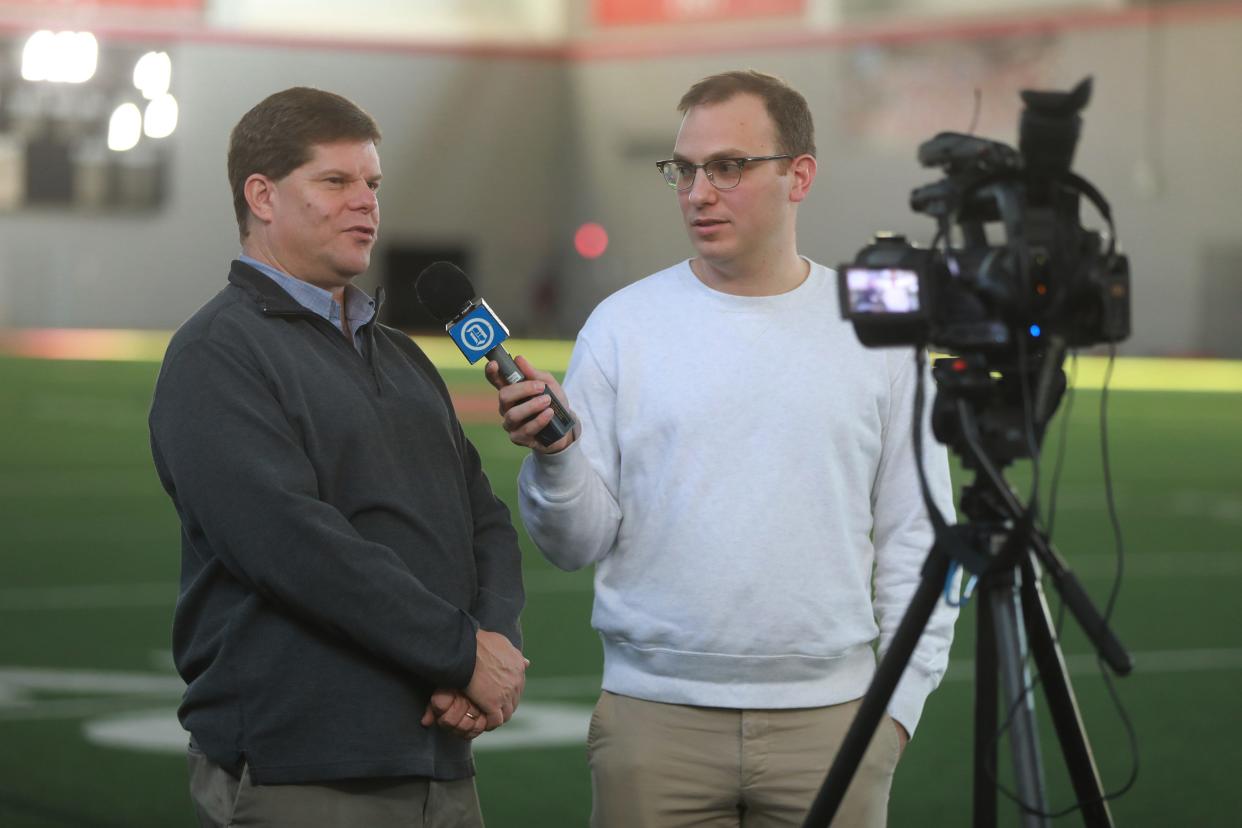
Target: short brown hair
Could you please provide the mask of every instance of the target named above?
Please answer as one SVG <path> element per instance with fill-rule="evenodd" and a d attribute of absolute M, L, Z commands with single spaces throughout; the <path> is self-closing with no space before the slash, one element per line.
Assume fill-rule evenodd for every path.
<path fill-rule="evenodd" d="M 267 97 L 244 115 L 233 129 L 230 136 L 227 164 L 236 217 L 242 239 L 246 238 L 249 209 L 244 190 L 246 180 L 256 172 L 278 181 L 310 160 L 314 145 L 350 140 L 380 142 L 380 130 L 372 117 L 348 99 L 333 93 L 307 87 L 293 87 Z"/>
<path fill-rule="evenodd" d="M 723 103 L 740 94 L 753 94 L 761 99 L 776 128 L 778 148 L 781 152 L 790 155 L 815 154 L 813 121 L 806 99 L 781 78 L 753 70 L 735 70 L 709 76 L 694 84 L 683 96 L 678 105 L 678 111 L 684 114 L 693 106 Z"/>

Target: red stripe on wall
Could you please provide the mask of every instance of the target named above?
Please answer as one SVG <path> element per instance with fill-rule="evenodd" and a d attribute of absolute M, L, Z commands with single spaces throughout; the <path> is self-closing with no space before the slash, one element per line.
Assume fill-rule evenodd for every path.
<path fill-rule="evenodd" d="M 357 38 L 249 32 L 207 28 L 200 23 L 144 27 L 111 24 L 80 19 L 69 24 L 64 18 L 0 19 L 0 34 L 23 36 L 41 28 L 87 28 L 99 35 L 120 41 L 173 43 L 178 42 L 212 43 L 280 48 L 373 51 L 396 53 L 518 59 L 584 61 L 628 59 L 779 49 L 834 49 L 859 43 L 883 43 L 1002 37 L 1036 33 L 1194 23 L 1206 20 L 1242 18 L 1242 0 L 1223 2 L 1184 3 L 1166 7 L 1117 10 L 1085 10 L 962 19 L 935 19 L 867 25 L 847 25 L 822 31 L 786 30 L 734 33 L 701 32 L 691 40 L 681 32 L 644 31 L 643 36 L 575 40 L 553 44 L 525 44 L 494 42 L 413 41 L 406 39 Z"/>

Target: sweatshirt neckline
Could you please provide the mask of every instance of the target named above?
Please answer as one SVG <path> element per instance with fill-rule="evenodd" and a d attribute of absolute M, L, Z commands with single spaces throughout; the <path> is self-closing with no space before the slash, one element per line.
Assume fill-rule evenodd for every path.
<path fill-rule="evenodd" d="M 821 287 L 825 278 L 823 268 L 804 256 L 800 256 L 809 266 L 808 274 L 801 284 L 787 292 L 771 295 L 751 296 L 726 293 L 710 287 L 702 282 L 694 273 L 688 258 L 681 263 L 682 279 L 688 282 L 691 289 L 708 298 L 722 308 L 735 311 L 778 309 L 803 302 Z"/>

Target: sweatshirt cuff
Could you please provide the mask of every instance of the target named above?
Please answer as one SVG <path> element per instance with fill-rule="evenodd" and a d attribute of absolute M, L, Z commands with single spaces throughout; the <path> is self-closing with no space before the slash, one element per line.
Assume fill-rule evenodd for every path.
<path fill-rule="evenodd" d="M 562 501 L 570 499 L 585 487 L 590 470 L 589 464 L 577 441 L 563 450 L 554 454 L 531 453 L 523 464 L 522 474 L 528 476 L 531 483 L 545 501 Z"/>
<path fill-rule="evenodd" d="M 888 711 L 890 716 L 903 726 L 912 738 L 920 719 L 927 699 L 937 683 L 932 677 L 925 674 L 911 664 L 904 672 L 890 700 Z"/>

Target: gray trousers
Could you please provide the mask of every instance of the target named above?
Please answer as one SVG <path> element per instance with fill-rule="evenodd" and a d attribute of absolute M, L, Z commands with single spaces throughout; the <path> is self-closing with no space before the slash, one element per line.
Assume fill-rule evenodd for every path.
<path fill-rule="evenodd" d="M 188 752 L 191 795 L 201 828 L 395 828 L 484 828 L 474 778 L 446 782 L 414 777 L 386 779 L 341 780 L 329 783 L 288 785 L 254 785 L 245 769 L 240 779 L 234 777 L 192 746 Z"/>

